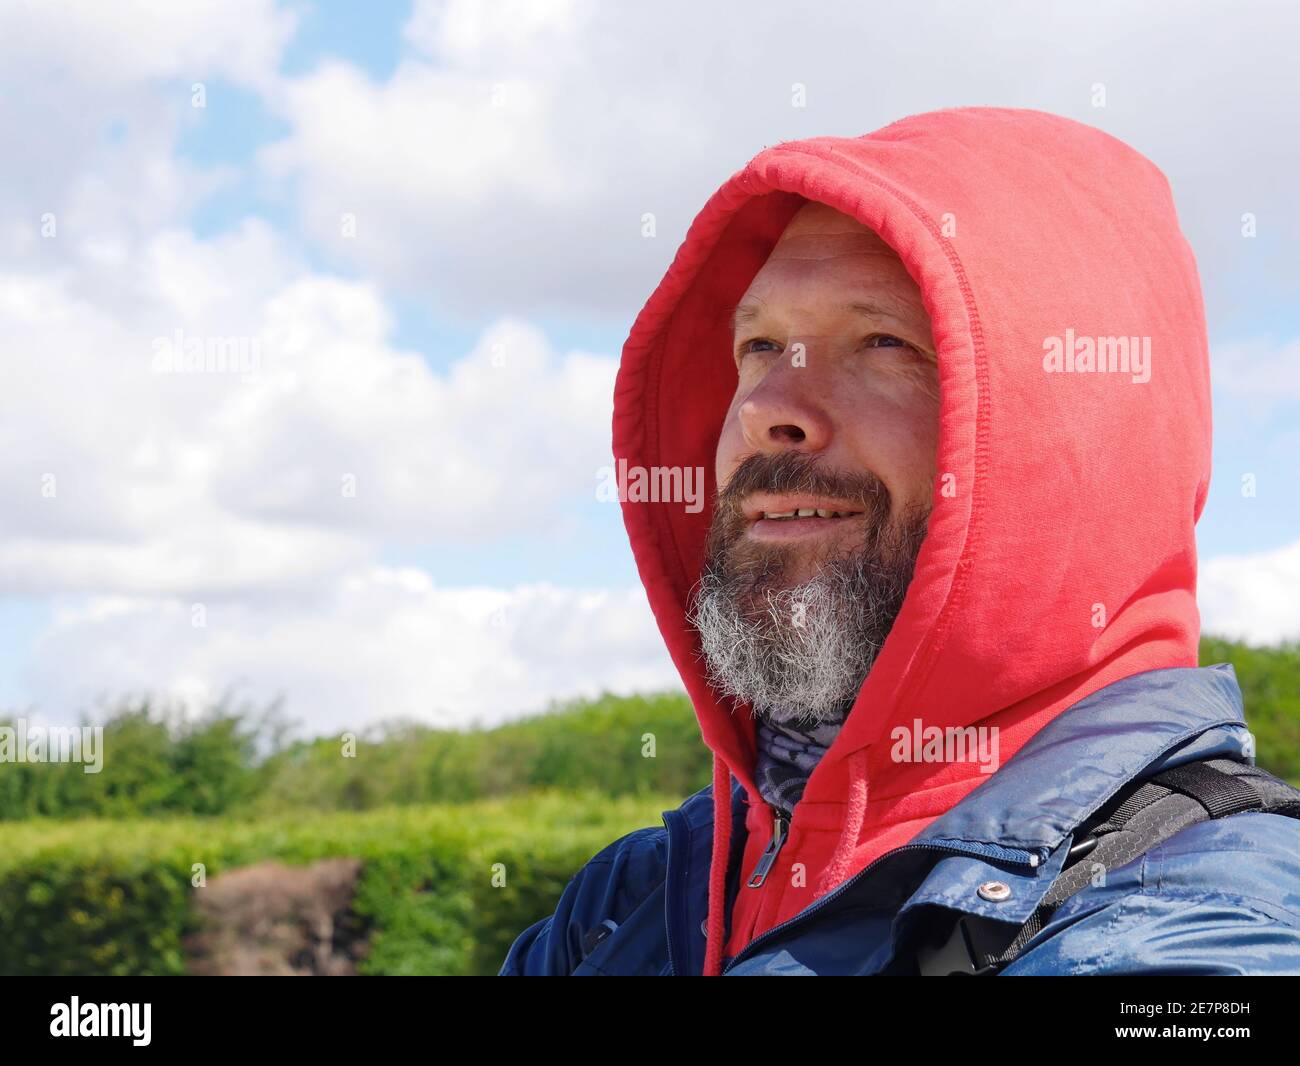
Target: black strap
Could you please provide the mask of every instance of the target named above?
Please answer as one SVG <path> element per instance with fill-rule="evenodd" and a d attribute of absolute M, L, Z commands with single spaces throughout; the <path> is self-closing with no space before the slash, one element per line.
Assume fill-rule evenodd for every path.
<path fill-rule="evenodd" d="M 1163 771 L 1105 805 L 1095 817 L 1079 828 L 1063 869 L 1026 922 L 1018 928 L 1003 922 L 962 914 L 941 944 L 924 946 L 916 955 L 923 975 L 994 974 L 1016 959 L 1064 902 L 1090 883 L 1094 864 L 1081 861 L 1088 857 L 1111 869 L 1127 863 L 1192 824 L 1248 811 L 1264 811 L 1300 818 L 1300 790 L 1252 765 L 1222 758 L 1185 764 Z"/>
<path fill-rule="evenodd" d="M 1214 768 L 1207 762 L 1196 762 L 1181 765 L 1167 770 L 1156 776 L 1155 781 L 1195 799 L 1204 806 L 1212 819 L 1261 808 L 1262 804 L 1259 793 L 1238 777 Z"/>
<path fill-rule="evenodd" d="M 1131 795 L 1126 798 L 1114 812 L 1084 835 L 1084 841 L 1097 839 L 1106 834 L 1120 830 L 1130 822 L 1134 817 L 1153 803 L 1163 799 L 1170 794 L 1171 788 L 1152 781 L 1146 781 Z"/>

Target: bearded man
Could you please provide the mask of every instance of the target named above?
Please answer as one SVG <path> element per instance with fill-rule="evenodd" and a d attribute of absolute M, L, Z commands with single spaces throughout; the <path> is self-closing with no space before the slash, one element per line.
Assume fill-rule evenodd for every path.
<path fill-rule="evenodd" d="M 1199 666 L 1195 528 L 1211 476 L 1209 363 L 1199 279 L 1164 177 L 1149 160 L 1101 131 L 1036 111 L 972 108 L 918 115 L 861 138 L 824 137 L 779 144 L 758 154 L 707 201 L 626 342 L 615 392 L 614 456 L 638 468 L 712 471 L 709 514 L 663 500 L 623 502 L 625 523 L 648 598 L 713 755 L 713 781 L 663 820 L 609 844 L 571 880 L 555 910 L 516 938 L 501 974 L 1199 974 L 1300 972 L 1300 794 L 1257 769 L 1232 666 Z M 1144 362 L 1113 358 L 1122 339 Z"/>

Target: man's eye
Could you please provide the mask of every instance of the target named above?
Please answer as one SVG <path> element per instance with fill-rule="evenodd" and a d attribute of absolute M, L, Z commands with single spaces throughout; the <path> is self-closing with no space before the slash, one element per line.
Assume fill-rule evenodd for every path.
<path fill-rule="evenodd" d="M 872 334 L 867 337 L 865 342 L 868 347 L 912 347 L 909 343 L 893 335 L 879 334 Z"/>
<path fill-rule="evenodd" d="M 737 349 L 737 355 L 742 356 L 751 352 L 763 350 L 755 346 L 764 345 L 770 345 L 774 348 L 780 347 L 774 342 L 765 338 L 754 338 L 741 343 Z"/>

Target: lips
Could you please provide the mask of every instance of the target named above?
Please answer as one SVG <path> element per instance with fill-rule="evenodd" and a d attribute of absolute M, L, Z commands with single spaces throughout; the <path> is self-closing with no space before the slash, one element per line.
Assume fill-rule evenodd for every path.
<path fill-rule="evenodd" d="M 745 499 L 742 509 L 745 518 L 751 523 L 759 521 L 796 521 L 806 519 L 830 520 L 860 516 L 865 511 L 862 503 L 842 498 L 799 493 L 772 493 L 756 492 Z"/>
<path fill-rule="evenodd" d="M 755 493 L 746 499 L 743 512 L 748 522 L 748 532 L 753 538 L 769 540 L 776 539 L 785 540 L 831 533 L 862 519 L 865 513 L 861 504 L 849 500 L 792 493 L 788 494 Z"/>
<path fill-rule="evenodd" d="M 805 508 L 786 512 L 764 512 L 760 518 L 764 520 L 789 520 L 799 518 L 808 518 L 815 517 L 823 519 L 853 517 L 861 512 L 833 511 L 826 509 Z"/>

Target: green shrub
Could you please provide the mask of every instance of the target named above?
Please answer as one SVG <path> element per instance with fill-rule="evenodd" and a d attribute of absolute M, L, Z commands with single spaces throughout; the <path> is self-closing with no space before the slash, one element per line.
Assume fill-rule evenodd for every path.
<path fill-rule="evenodd" d="M 683 692 L 599 699 L 555 705 L 548 712 L 492 728 L 438 729 L 407 722 L 384 722 L 365 731 L 355 742 L 355 758 L 344 758 L 339 736 L 283 742 L 287 727 L 274 706 L 259 713 L 222 704 L 197 717 L 146 704 L 126 705 L 106 720 L 103 772 L 86 775 L 78 764 L 0 764 L 0 817 L 134 817 L 188 813 L 259 818 L 287 811 L 361 811 L 391 806 L 457 803 L 542 789 L 585 790 L 612 796 L 689 795 L 710 782 L 710 753 L 701 740 L 693 710 Z M 1207 637 L 1202 641 L 1201 663 L 1233 662 L 1244 693 L 1247 719 L 1257 738 L 1259 763 L 1290 779 L 1300 781 L 1300 646 L 1257 648 Z M 655 758 L 642 755 L 648 737 L 653 737 Z"/>
<path fill-rule="evenodd" d="M 609 795 L 692 794 L 710 780 L 710 758 L 684 693 L 602 698 L 557 706 L 543 714 L 491 729 L 443 730 L 402 722 L 378 724 L 355 740 L 355 757 L 344 758 L 338 736 L 282 743 L 285 726 L 273 709 L 257 714 L 221 705 L 196 718 L 177 709 L 130 703 L 104 722 L 103 771 L 89 775 L 76 763 L 0 764 L 0 818 L 134 817 L 177 814 L 265 816 L 289 810 L 365 810 L 394 805 L 451 803 L 549 788 L 599 791 Z M 646 736 L 654 736 L 655 758 L 642 755 Z"/>
<path fill-rule="evenodd" d="M 660 812 L 680 803 L 680 797 L 626 797 L 546 792 L 470 804 L 277 817 L 253 822 L 192 818 L 61 822 L 39 819 L 7 824 L 0 865 L 0 975 L 184 974 L 184 940 L 194 929 L 191 882 L 193 863 L 203 863 L 206 877 L 266 859 L 301 865 L 331 856 L 355 856 L 363 860 L 353 908 L 371 922 L 370 950 L 359 969 L 370 974 L 489 974 L 497 971 L 512 940 L 526 927 L 551 912 L 566 883 L 586 860 L 614 839 L 640 826 L 661 824 Z M 494 864 L 501 864 L 505 885 L 493 886 Z"/>
<path fill-rule="evenodd" d="M 1242 691 L 1246 721 L 1256 739 L 1257 764 L 1300 787 L 1300 644 L 1293 643 L 1275 647 L 1257 647 L 1206 637 L 1201 643 L 1200 662 L 1204 665 L 1232 662 Z"/>
<path fill-rule="evenodd" d="M 178 974 L 186 971 L 185 938 L 194 931 L 192 866 L 202 862 L 208 876 L 270 858 L 296 865 L 341 855 L 363 860 L 353 907 L 370 922 L 369 952 L 359 969 L 372 974 L 495 973 L 515 935 L 553 909 L 570 878 L 596 851 L 633 828 L 661 824 L 660 814 L 709 782 L 709 754 L 684 694 L 665 694 L 572 703 L 508 725 L 457 732 L 391 722 L 361 737 L 354 758 L 342 758 L 337 737 L 282 744 L 284 726 L 270 711 L 260 716 L 220 705 L 197 719 L 145 705 L 126 706 L 106 722 L 104 772 L 87 775 L 78 764 L 0 764 L 0 949 L 0 974 Z M 1232 662 L 1236 669 L 1260 764 L 1300 785 L 1300 644 L 1264 649 L 1205 637 L 1201 663 Z M 495 863 L 504 864 L 505 885 L 491 885 Z M 642 755 L 646 734 L 654 735 L 655 759 Z"/>

